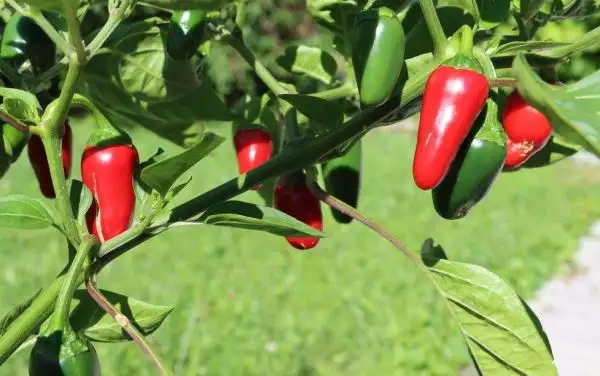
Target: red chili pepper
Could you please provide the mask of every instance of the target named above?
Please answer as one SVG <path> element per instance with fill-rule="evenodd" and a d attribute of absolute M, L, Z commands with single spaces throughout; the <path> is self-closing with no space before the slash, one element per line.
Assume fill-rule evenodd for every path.
<path fill-rule="evenodd" d="M 417 143 L 413 165 L 413 174 L 415 182 L 420 189 L 427 190 L 437 187 L 447 173 L 463 142 L 485 104 L 489 89 L 488 81 L 484 75 L 473 70 L 448 66 L 439 66 L 429 77 L 425 88 L 419 125 Z"/>
<path fill-rule="evenodd" d="M 88 230 L 102 242 L 108 241 L 127 230 L 131 225 L 133 218 L 136 200 L 133 181 L 135 170 L 139 162 L 138 153 L 133 145 L 116 144 L 107 146 L 88 146 L 84 149 L 81 166 L 83 184 L 90 189 L 94 198 L 92 205 L 86 215 Z"/>
<path fill-rule="evenodd" d="M 38 181 L 41 192 L 46 197 L 52 199 L 56 197 L 52 181 L 47 156 L 41 138 L 35 135 L 31 135 L 28 144 L 28 156 Z M 65 177 L 69 178 L 71 170 L 72 160 L 72 131 L 68 122 L 65 122 L 63 132 L 61 154 L 63 169 Z"/>
<path fill-rule="evenodd" d="M 235 133 L 234 140 L 234 146 L 236 150 L 239 172 L 241 174 L 247 173 L 265 163 L 271 158 L 273 151 L 273 142 L 269 133 L 262 129 L 254 128 L 256 129 L 240 129 Z M 253 186 L 252 189 L 256 190 L 260 189 L 261 185 Z"/>
<path fill-rule="evenodd" d="M 305 183 L 293 182 L 295 183 L 283 183 L 280 181 L 275 188 L 274 193 L 274 202 L 275 208 L 295 218 L 320 231 L 323 229 L 323 223 L 321 207 L 319 201 L 309 190 Z M 314 248 L 319 242 L 319 238 L 311 237 L 285 237 L 290 245 L 299 250 L 306 250 Z"/>
<path fill-rule="evenodd" d="M 519 167 L 547 144 L 551 137 L 553 129 L 549 121 L 546 116 L 531 106 L 529 106 L 516 90 L 508 97 L 502 117 L 503 127 L 508 137 L 507 150 L 507 155 L 504 167 L 507 169 L 514 169 Z"/>

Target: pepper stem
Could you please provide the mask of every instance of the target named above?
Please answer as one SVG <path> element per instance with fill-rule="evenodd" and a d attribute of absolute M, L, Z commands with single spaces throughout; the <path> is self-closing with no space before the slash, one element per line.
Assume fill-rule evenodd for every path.
<path fill-rule="evenodd" d="M 438 58 L 442 57 L 445 51 L 448 41 L 443 28 L 432 0 L 419 0 L 419 2 L 422 12 L 434 45 L 434 57 Z"/>
<path fill-rule="evenodd" d="M 461 35 L 460 46 L 459 48 L 460 52 L 470 56 L 473 52 L 473 36 L 474 38 L 473 30 L 467 25 L 462 26 Z"/>

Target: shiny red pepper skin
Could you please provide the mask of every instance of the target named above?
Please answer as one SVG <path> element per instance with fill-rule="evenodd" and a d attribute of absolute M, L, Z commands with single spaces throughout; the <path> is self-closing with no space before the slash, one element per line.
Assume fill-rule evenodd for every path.
<path fill-rule="evenodd" d="M 94 199 L 91 207 L 85 216 L 89 232 L 97 237 L 100 241 L 105 242 L 126 231 L 131 225 L 134 213 L 136 200 L 133 181 L 135 169 L 137 168 L 139 161 L 137 150 L 131 145 L 116 144 L 102 147 L 88 146 L 84 149 L 81 166 L 83 184 L 92 192 Z"/>
<path fill-rule="evenodd" d="M 486 102 L 489 90 L 488 81 L 484 75 L 466 67 L 456 68 L 444 65 L 437 68 L 428 78 L 424 92 L 418 132 L 417 144 L 413 164 L 413 175 L 416 185 L 423 190 L 429 190 L 439 185 L 447 173 L 462 144 Z"/>
<path fill-rule="evenodd" d="M 274 192 L 274 204 L 275 208 L 291 216 L 320 231 L 323 229 L 323 221 L 321 208 L 319 200 L 311 193 L 305 183 L 282 183 L 281 180 L 276 186 Z M 316 247 L 319 242 L 319 238 L 309 237 L 285 237 L 290 245 L 299 250 L 308 250 Z"/>
<path fill-rule="evenodd" d="M 48 162 L 46 153 L 41 139 L 35 135 L 31 135 L 28 144 L 28 156 L 38 181 L 41 192 L 46 197 L 52 199 L 56 196 L 53 186 Z M 72 131 L 68 122 L 65 122 L 62 141 L 61 154 L 63 169 L 65 178 L 69 178 L 72 164 Z"/>
<path fill-rule="evenodd" d="M 547 144 L 551 137 L 552 133 L 552 127 L 545 115 L 526 103 L 524 99 L 515 90 L 508 98 L 502 116 L 503 127 L 508 137 L 507 148 L 508 150 L 504 166 L 505 169 L 515 169 L 521 166 L 530 158 Z"/>
<path fill-rule="evenodd" d="M 244 174 L 260 166 L 265 163 L 271 158 L 273 151 L 273 144 L 271 136 L 268 132 L 262 129 L 254 128 L 256 129 L 241 129 L 237 130 L 234 136 L 234 146 L 236 151 L 239 173 Z M 260 185 L 251 188 L 255 190 L 260 189 Z"/>

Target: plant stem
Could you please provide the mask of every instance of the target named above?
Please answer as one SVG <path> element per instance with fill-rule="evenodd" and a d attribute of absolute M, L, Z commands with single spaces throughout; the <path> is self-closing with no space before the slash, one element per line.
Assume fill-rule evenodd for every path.
<path fill-rule="evenodd" d="M 83 39 L 81 35 L 79 24 L 77 17 L 76 10 L 72 5 L 70 0 L 63 0 L 63 12 L 67 22 L 68 29 L 69 41 L 71 45 L 75 50 L 78 63 L 83 66 L 87 61 L 87 57 L 84 44 Z"/>
<path fill-rule="evenodd" d="M 56 194 L 56 205 L 61 216 L 65 231 L 71 243 L 77 246 L 79 243 L 79 231 L 77 227 L 77 223 L 72 212 L 71 206 L 62 164 L 61 152 L 62 142 L 62 132 L 67 113 L 73 97 L 78 79 L 81 73 L 81 66 L 74 60 L 70 65 L 62 91 L 58 99 L 51 104 L 47 109 L 42 120 L 42 127 L 44 131 L 42 138 L 48 161 L 54 189 Z"/>
<path fill-rule="evenodd" d="M 64 280 L 64 276 L 58 278 L 35 299 L 29 308 L 22 313 L 8 328 L 0 338 L 0 366 L 8 359 L 31 334 L 35 329 L 45 321 L 52 312 L 56 302 L 56 298 L 58 295 Z"/>
<path fill-rule="evenodd" d="M 550 56 L 557 58 L 563 58 L 574 52 L 579 52 L 591 47 L 596 46 L 600 43 L 600 27 L 596 27 L 577 40 L 577 41 L 569 45 L 560 47 L 556 47 L 551 50 Z"/>
<path fill-rule="evenodd" d="M 135 4 L 135 0 L 123 0 L 119 7 L 115 9 L 111 9 L 109 17 L 106 23 L 86 48 L 91 58 L 106 41 L 112 34 L 120 24 L 127 16 Z"/>
<path fill-rule="evenodd" d="M 432 0 L 418 0 L 426 23 L 433 42 L 434 49 L 433 54 L 436 59 L 442 57 L 445 51 L 448 41 L 440 21 L 435 7 Z"/>
<path fill-rule="evenodd" d="M 3 59 L 0 58 L 0 71 L 3 75 L 7 77 L 11 84 L 15 87 L 20 87 L 22 81 L 17 71 L 12 67 Z"/>
<path fill-rule="evenodd" d="M 109 314 L 140 348 L 152 363 L 159 373 L 160 375 L 169 376 L 173 374 L 164 366 L 164 362 L 161 358 L 150 346 L 145 339 L 143 334 L 132 324 L 128 318 L 117 310 L 102 294 L 97 288 L 92 276 L 86 280 L 87 291 L 94 301 L 108 314 Z"/>
<path fill-rule="evenodd" d="M 336 88 L 320 92 L 315 93 L 309 95 L 316 97 L 327 100 L 334 100 L 351 96 L 357 95 L 358 91 L 356 87 L 352 84 L 344 84 L 344 85 Z"/>
<path fill-rule="evenodd" d="M 255 72 L 270 90 L 277 96 L 288 94 L 288 91 L 281 86 L 279 82 L 271 73 L 254 55 L 239 38 L 229 34 L 227 35 L 223 35 L 221 40 L 226 43 L 238 52 L 247 63 L 252 67 Z"/>
<path fill-rule="evenodd" d="M 247 0 L 238 0 L 238 3 L 236 13 L 235 21 L 237 28 L 239 28 L 240 32 L 240 34 L 243 29 L 243 26 L 245 21 L 247 4 Z"/>
<path fill-rule="evenodd" d="M 518 82 L 516 79 L 512 78 L 499 78 L 495 79 L 488 80 L 490 88 L 505 87 L 513 87 L 513 88 L 517 86 Z"/>
<path fill-rule="evenodd" d="M 381 236 L 388 241 L 414 263 L 417 265 L 422 265 L 418 257 L 412 252 L 398 239 L 392 234 L 384 228 L 365 216 L 355 209 L 336 199 L 321 188 L 315 180 L 315 177 L 308 174 L 307 177 L 307 186 L 313 195 L 329 206 L 355 219 L 369 228 Z"/>
<path fill-rule="evenodd" d="M 56 307 L 50 323 L 50 332 L 62 330 L 67 321 L 70 309 L 70 305 L 72 298 L 74 292 L 79 283 L 78 278 L 83 272 L 86 261 L 88 261 L 91 251 L 98 242 L 94 236 L 88 235 L 83 239 L 76 255 L 70 266 L 57 299 L 56 302 Z"/>

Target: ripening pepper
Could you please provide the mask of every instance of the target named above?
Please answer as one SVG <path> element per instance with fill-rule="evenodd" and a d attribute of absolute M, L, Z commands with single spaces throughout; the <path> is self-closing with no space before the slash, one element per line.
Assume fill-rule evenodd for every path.
<path fill-rule="evenodd" d="M 53 185 L 46 153 L 41 139 L 37 135 L 33 135 L 29 138 L 28 147 L 28 155 L 30 162 L 38 181 L 41 192 L 46 197 L 51 199 L 56 197 Z M 68 179 L 70 175 L 72 163 L 72 131 L 68 121 L 64 123 L 61 151 L 61 157 L 64 175 Z"/>
<path fill-rule="evenodd" d="M 236 151 L 239 173 L 244 174 L 256 168 L 269 161 L 273 153 L 273 143 L 270 133 L 264 129 L 260 128 L 253 128 L 249 129 L 237 129 L 234 135 L 234 146 Z M 260 189 L 260 185 L 251 188 L 255 190 Z"/>
<path fill-rule="evenodd" d="M 502 123 L 505 131 L 508 137 L 508 151 L 504 165 L 505 169 L 515 169 L 521 166 L 548 143 L 552 135 L 553 130 L 550 122 L 546 116 L 533 107 L 526 103 L 518 92 L 514 91 L 508 98 L 502 116 Z"/>
<path fill-rule="evenodd" d="M 468 55 L 460 53 L 434 70 L 426 82 L 419 124 L 417 142 L 413 166 L 413 175 L 416 185 L 423 190 L 429 190 L 439 185 L 447 173 L 462 144 L 483 108 L 488 97 L 489 87 L 486 77 L 481 73 L 483 69 L 478 61 Z"/>
<path fill-rule="evenodd" d="M 392 93 L 400 77 L 404 64 L 405 36 L 401 21 L 393 10 L 385 7 L 364 10 L 357 17 L 352 36 L 352 59 L 362 107 L 377 106 L 386 101 Z"/>
<path fill-rule="evenodd" d="M 320 231 L 323 229 L 323 221 L 320 201 L 311 193 L 306 184 L 304 173 L 297 172 L 293 174 L 280 177 L 274 190 L 274 204 L 275 208 Z M 319 242 L 319 238 L 311 237 L 286 237 L 286 239 L 291 246 L 300 250 L 308 250 L 316 247 Z"/>
<path fill-rule="evenodd" d="M 361 180 L 362 148 L 362 142 L 359 140 L 345 155 L 328 161 L 321 165 L 322 169 L 326 191 L 331 195 L 345 203 L 353 208 L 357 207 L 359 197 Z M 353 218 L 335 209 L 331 208 L 332 215 L 338 223 L 349 224 Z"/>
<path fill-rule="evenodd" d="M 175 60 L 187 60 L 191 58 L 205 39 L 206 35 L 205 30 L 207 12 L 200 10 L 185 10 L 183 11 L 177 11 L 173 12 L 167 37 L 166 44 L 166 50 L 169 56 Z"/>
<path fill-rule="evenodd" d="M 506 141 L 506 136 L 499 121 L 498 107 L 493 98 L 487 100 L 487 106 L 477 119 L 471 131 L 463 143 L 448 173 L 440 184 L 431 191 L 435 210 L 443 218 L 450 220 L 462 218 L 479 202 L 484 198 L 501 172 L 507 152 Z"/>
<path fill-rule="evenodd" d="M 136 200 L 133 181 L 135 171 L 139 163 L 138 151 L 132 144 L 112 144 L 104 146 L 98 146 L 88 145 L 83 151 L 81 166 L 83 184 L 92 192 L 94 199 L 90 208 L 86 215 L 86 220 L 89 232 L 97 237 L 101 242 L 105 242 L 126 231 L 131 225 L 134 213 Z"/>

